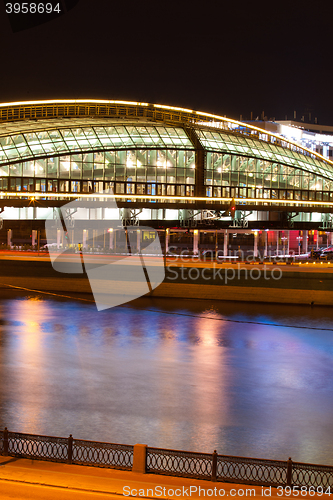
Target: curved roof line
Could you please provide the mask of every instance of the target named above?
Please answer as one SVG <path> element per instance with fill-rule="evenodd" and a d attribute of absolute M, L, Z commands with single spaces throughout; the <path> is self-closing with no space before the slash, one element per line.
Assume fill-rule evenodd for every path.
<path fill-rule="evenodd" d="M 213 114 L 184 108 L 165 105 L 140 102 L 116 100 L 82 99 L 61 99 L 55 100 L 22 101 L 6 103 L 0 103 L 0 124 L 19 120 L 45 118 L 49 119 L 63 117 L 90 116 L 118 116 L 123 118 L 135 116 L 130 112 L 133 108 L 142 111 L 135 115 L 142 118 L 149 117 L 159 121 L 176 124 L 185 123 L 211 127 L 249 136 L 256 135 L 258 139 L 285 147 L 299 152 L 307 156 L 309 155 L 333 166 L 333 162 L 320 154 L 271 132 L 243 122 Z M 65 105 L 74 106 L 74 109 L 61 109 Z M 103 106 L 107 108 L 104 112 L 98 107 Z M 119 113 L 110 113 L 112 108 Z M 164 113 L 162 117 L 157 116 L 159 112 Z M 81 108 L 86 105 L 87 111 Z M 94 109 L 90 110 L 90 104 Z"/>

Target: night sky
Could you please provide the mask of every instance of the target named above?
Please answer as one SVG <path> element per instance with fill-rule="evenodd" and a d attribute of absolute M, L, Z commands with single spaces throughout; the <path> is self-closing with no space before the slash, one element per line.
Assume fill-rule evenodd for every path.
<path fill-rule="evenodd" d="M 255 119 L 263 113 L 268 118 L 291 119 L 296 109 L 298 119 L 311 113 L 312 121 L 317 117 L 319 123 L 333 125 L 333 63 L 332 59 L 333 37 L 333 5 L 332 1 L 301 2 L 294 0 L 280 2 L 205 0 L 200 2 L 181 0 L 164 2 L 157 0 L 80 0 L 71 10 L 53 20 L 32 28 L 13 32 L 5 8 L 6 0 L 0 6 L 0 45 L 1 55 L 0 102 L 20 100 L 74 98 L 121 99 L 166 104 L 225 115 L 234 118 L 250 119 L 251 110 Z"/>

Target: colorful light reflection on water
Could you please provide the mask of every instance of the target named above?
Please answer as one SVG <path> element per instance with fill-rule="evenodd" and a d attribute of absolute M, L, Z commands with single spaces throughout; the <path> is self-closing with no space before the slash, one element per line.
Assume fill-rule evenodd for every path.
<path fill-rule="evenodd" d="M 139 442 L 161 447 L 210 452 L 215 449 L 224 454 L 280 459 L 292 458 L 299 461 L 333 464 L 333 445 L 330 437 L 333 433 L 333 315 L 330 310 L 299 307 L 208 303 L 204 301 L 191 301 L 143 299 L 131 307 L 121 307 L 97 313 L 95 306 L 72 301 L 63 302 L 41 297 L 23 297 L 1 301 L 0 358 L 1 381 L 0 388 L 0 425 L 15 431 L 63 436 L 71 434 L 78 438 L 133 444 Z"/>

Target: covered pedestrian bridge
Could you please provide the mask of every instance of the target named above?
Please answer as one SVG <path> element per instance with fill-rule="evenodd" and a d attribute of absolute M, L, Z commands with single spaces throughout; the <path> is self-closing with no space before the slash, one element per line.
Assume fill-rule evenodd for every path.
<path fill-rule="evenodd" d="M 143 220 L 159 226 L 184 228 L 213 226 L 217 228 L 230 227 L 292 227 L 298 223 L 305 227 L 330 229 L 332 225 L 330 214 L 333 206 L 333 162 L 317 153 L 269 132 L 222 116 L 164 105 L 135 102 L 96 100 L 51 100 L 43 101 L 7 103 L 0 105 L 0 205 L 3 211 L 3 219 L 18 220 L 44 219 L 49 210 L 77 198 L 94 198 L 97 193 L 104 193 L 105 201 L 115 199 L 120 210 L 120 217 L 133 223 Z M 234 203 L 234 214 L 230 209 Z"/>

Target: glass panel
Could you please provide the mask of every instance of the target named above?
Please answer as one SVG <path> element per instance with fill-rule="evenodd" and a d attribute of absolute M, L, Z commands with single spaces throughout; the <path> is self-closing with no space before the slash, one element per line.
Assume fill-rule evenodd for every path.
<path fill-rule="evenodd" d="M 166 174 L 167 172 L 167 182 L 170 183 L 175 183 L 176 179 L 176 169 L 174 168 L 168 168 Z"/>
<path fill-rule="evenodd" d="M 7 165 L 5 165 L 0 167 L 0 175 L 3 176 L 8 176 L 9 174 L 9 166 Z"/>
<path fill-rule="evenodd" d="M 156 170 L 158 170 L 154 167 L 148 167 L 147 170 L 147 181 L 155 181 L 156 179 Z"/>
<path fill-rule="evenodd" d="M 195 169 L 189 168 L 191 169 L 186 169 L 186 184 L 194 184 L 195 182 Z"/>
<path fill-rule="evenodd" d="M 124 183 L 116 183 L 116 194 L 124 194 Z"/>
<path fill-rule="evenodd" d="M 59 182 L 59 191 L 62 192 L 68 192 L 69 190 L 69 181 L 61 180 Z"/>
<path fill-rule="evenodd" d="M 179 183 L 185 183 L 185 169 L 179 168 L 177 168 L 176 173 L 177 177 L 176 182 Z"/>
<path fill-rule="evenodd" d="M 157 151 L 155 150 L 150 150 L 149 152 L 148 150 L 147 160 L 147 164 L 150 165 L 156 165 L 157 163 Z"/>
<path fill-rule="evenodd" d="M 57 178 L 58 176 L 58 172 L 59 158 L 55 157 L 57 158 L 48 158 L 47 163 L 47 176 L 50 178 Z M 69 173 L 70 157 L 61 157 L 60 160 L 64 159 L 63 160 L 65 163 L 62 165 L 65 170 Z"/>
<path fill-rule="evenodd" d="M 9 170 L 10 177 L 11 176 L 22 176 L 22 164 L 19 163 L 19 164 L 10 165 Z"/>
<path fill-rule="evenodd" d="M 82 169 L 82 165 L 81 163 L 77 163 L 71 159 L 71 173 L 70 177 L 74 179 L 80 179 L 81 177 Z M 90 173 L 91 175 L 91 170 Z"/>
<path fill-rule="evenodd" d="M 16 148 L 14 148 L 6 150 L 6 155 L 8 159 L 20 158 L 20 156 Z"/>
<path fill-rule="evenodd" d="M 59 160 L 59 177 L 64 178 L 69 178 L 70 170 L 70 157 L 60 157 Z"/>
<path fill-rule="evenodd" d="M 97 180 L 103 180 L 104 178 L 104 164 L 94 164 L 93 169 L 93 178 Z M 84 179 L 88 179 L 92 177 L 92 165 L 87 163 L 83 165 L 83 177 Z"/>
<path fill-rule="evenodd" d="M 81 188 L 80 183 L 80 181 L 71 181 L 71 192 L 80 192 Z"/>
<path fill-rule="evenodd" d="M 61 140 L 62 142 L 62 137 L 59 131 L 57 130 L 52 130 L 48 132 L 51 140 L 53 141 L 57 141 Z"/>
<path fill-rule="evenodd" d="M 136 177 L 137 181 L 146 181 L 146 167 L 138 167 L 136 170 Z"/>
<path fill-rule="evenodd" d="M 116 165 L 115 170 L 116 180 L 125 180 L 125 167 L 120 165 Z"/>
<path fill-rule="evenodd" d="M 23 176 L 25 177 L 34 176 L 35 172 L 35 167 L 34 162 L 24 162 L 23 165 Z"/>
<path fill-rule="evenodd" d="M 108 164 L 106 165 L 105 166 L 105 170 L 104 174 L 105 176 L 105 180 L 115 180 L 115 169 L 114 165 Z"/>

